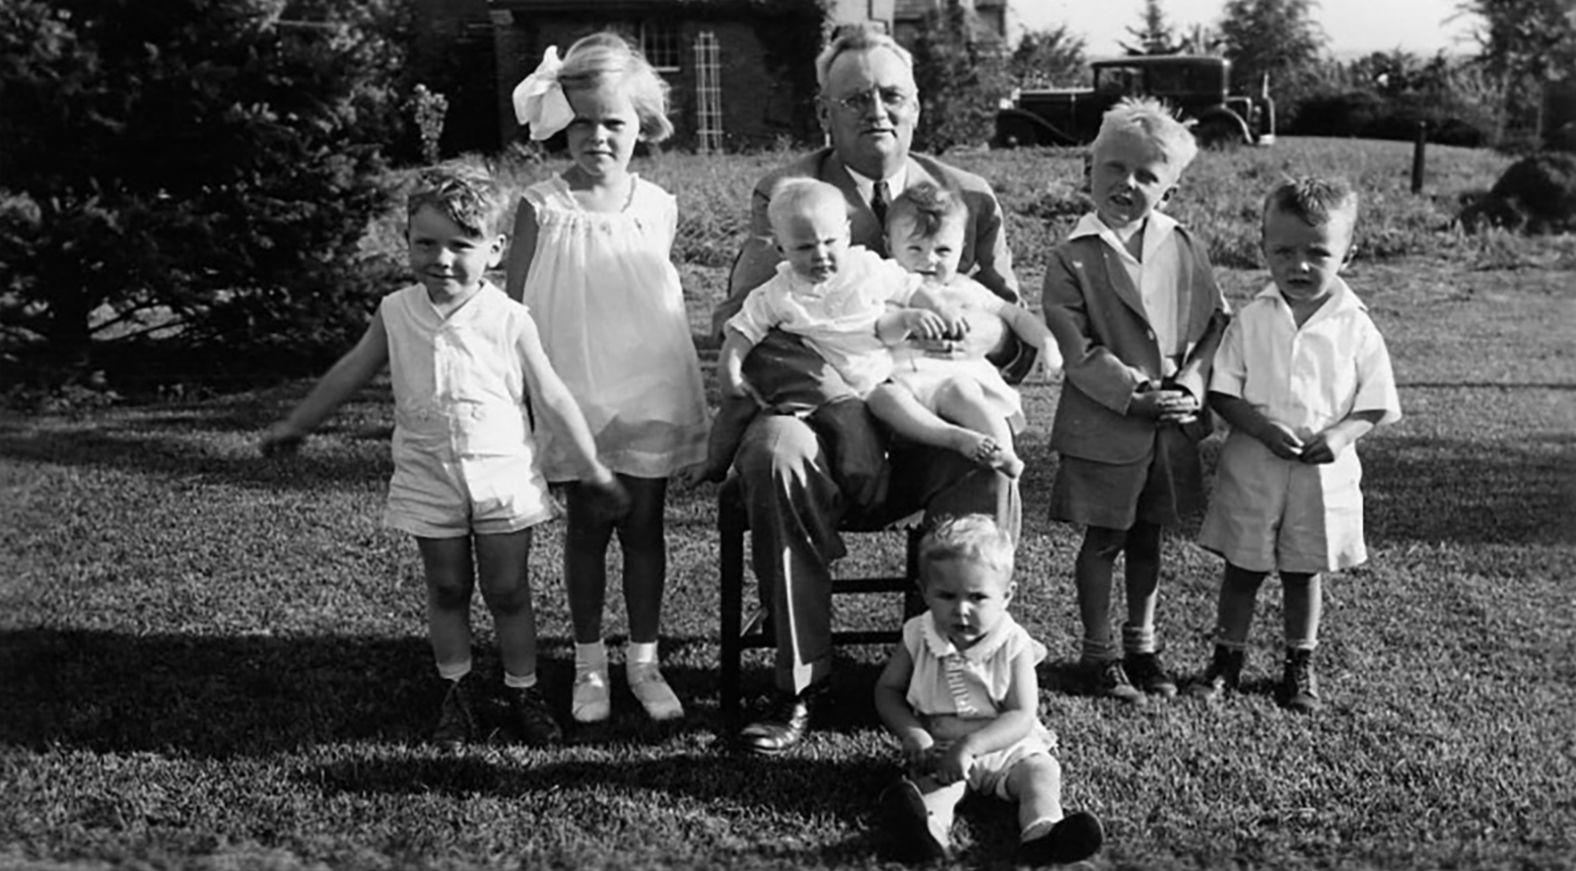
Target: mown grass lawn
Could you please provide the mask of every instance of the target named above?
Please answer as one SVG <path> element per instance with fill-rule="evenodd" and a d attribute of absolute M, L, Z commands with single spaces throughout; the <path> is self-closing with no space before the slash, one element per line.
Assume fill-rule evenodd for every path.
<path fill-rule="evenodd" d="M 715 490 L 675 494 L 669 513 L 670 575 L 664 658 L 690 713 L 677 728 L 651 728 L 621 685 L 612 729 L 545 752 L 496 740 L 452 755 L 421 743 L 434 715 L 418 562 L 410 542 L 378 527 L 391 423 L 385 387 L 367 389 L 292 461 L 257 458 L 256 435 L 307 389 L 298 382 L 271 391 L 0 420 L 0 866 L 184 868 L 883 868 L 871 826 L 871 799 L 894 774 L 894 754 L 866 701 L 883 651 L 843 650 L 837 676 L 841 710 L 796 754 L 770 762 L 730 754 L 718 733 Z M 1348 275 L 1390 341 L 1407 418 L 1363 441 L 1372 562 L 1330 581 L 1319 665 L 1329 707 L 1311 719 L 1282 713 L 1268 696 L 1278 665 L 1279 593 L 1269 584 L 1252 637 L 1247 694 L 1215 709 L 1183 700 L 1134 710 L 1065 693 L 1061 685 L 1077 649 L 1070 569 L 1078 534 L 1045 518 L 1055 460 L 1045 446 L 1057 385 L 1025 385 L 1031 420 L 1017 617 L 1049 645 L 1041 713 L 1060 735 L 1070 804 L 1100 813 L 1110 837 L 1093 868 L 1576 868 L 1576 297 L 1570 256 L 1506 242 L 1514 256 L 1440 232 L 1436 253 L 1359 262 Z M 1160 621 L 1170 663 L 1189 675 L 1204 665 L 1219 563 L 1189 543 L 1190 527 L 1169 541 Z M 558 570 L 560 526 L 544 526 L 532 558 L 547 685 L 567 719 L 569 628 Z M 997 802 L 971 799 L 962 816 L 963 867 L 1011 868 L 1012 812 Z M 692 312 L 699 329 L 718 285 L 719 267 L 688 266 L 702 289 Z M 901 550 L 895 539 L 859 541 L 851 563 L 893 561 Z M 1223 268 L 1220 279 L 1238 302 L 1259 288 L 1261 272 Z M 849 620 L 889 621 L 894 605 L 882 600 L 844 608 Z M 752 692 L 768 686 L 765 657 L 756 654 L 746 674 Z M 1034 254 L 1024 250 L 1026 286 L 1038 288 Z M 1294 161 L 1288 150 L 1238 160 Z M 624 632 L 618 605 L 608 631 Z"/>

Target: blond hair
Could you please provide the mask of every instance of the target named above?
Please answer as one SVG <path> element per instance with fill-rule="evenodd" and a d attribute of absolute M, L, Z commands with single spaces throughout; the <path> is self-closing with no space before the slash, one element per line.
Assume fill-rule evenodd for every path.
<path fill-rule="evenodd" d="M 935 563 L 958 561 L 982 565 L 996 573 L 1004 583 L 1010 582 L 1014 567 L 1014 543 L 1012 537 L 1000 527 L 992 516 L 985 514 L 969 514 L 944 518 L 923 537 L 919 546 L 920 579 L 922 586 L 928 582 L 928 568 Z"/>
<path fill-rule="evenodd" d="M 490 173 L 483 167 L 469 163 L 449 163 L 426 170 L 418 175 L 407 199 L 407 218 L 411 218 L 424 207 L 432 207 L 459 226 L 469 235 L 475 237 L 491 236 L 498 231 L 498 224 L 506 203 L 503 192 Z"/>
<path fill-rule="evenodd" d="M 1161 101 L 1149 97 L 1123 98 L 1103 115 L 1100 128 L 1090 149 L 1097 154 L 1103 146 L 1118 136 L 1132 136 L 1148 144 L 1160 152 L 1179 174 L 1188 166 L 1197 155 L 1198 146 L 1192 131 Z"/>
<path fill-rule="evenodd" d="M 912 74 L 914 67 L 913 55 L 888 34 L 869 25 L 851 25 L 841 29 L 837 36 L 819 53 L 814 63 L 818 88 L 824 93 L 827 87 L 830 69 L 837 58 L 843 54 L 851 52 L 884 49 L 893 53 Z"/>
<path fill-rule="evenodd" d="M 773 188 L 767 209 L 768 219 L 775 233 L 791 216 L 811 214 L 820 208 L 835 207 L 846 217 L 847 213 L 847 204 L 840 190 L 827 182 L 805 177 L 795 177 L 782 180 Z"/>
<path fill-rule="evenodd" d="M 660 142 L 674 133 L 673 124 L 667 116 L 669 87 L 644 56 L 617 33 L 604 31 L 581 38 L 570 47 L 557 74 L 558 83 L 565 91 L 598 87 L 606 83 L 621 88 L 627 93 L 639 119 L 641 136 L 647 141 Z"/>

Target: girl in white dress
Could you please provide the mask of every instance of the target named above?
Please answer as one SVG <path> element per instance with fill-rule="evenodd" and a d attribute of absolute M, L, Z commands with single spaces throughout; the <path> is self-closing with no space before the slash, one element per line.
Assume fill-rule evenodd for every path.
<path fill-rule="evenodd" d="M 517 115 L 538 141 L 564 130 L 572 163 L 562 174 L 529 187 L 518 207 L 508 264 L 506 291 L 529 306 L 540 326 L 547 356 L 576 397 L 593 433 L 600 457 L 613 469 L 632 497 L 631 511 L 619 519 L 598 510 L 564 447 L 548 434 L 541 440 L 544 472 L 549 482 L 566 484 L 568 516 L 564 571 L 577 650 L 571 714 L 580 723 L 602 722 L 611 715 L 607 657 L 602 634 L 607 548 L 616 530 L 623 550 L 623 585 L 631 635 L 625 670 L 632 692 L 654 720 L 680 718 L 684 709 L 659 672 L 657 646 L 666 564 L 663 518 L 668 477 L 703 458 L 709 422 L 698 361 L 688 325 L 677 271 L 669 259 L 678 219 L 674 196 L 628 170 L 637 140 L 659 141 L 673 132 L 666 113 L 666 85 L 647 62 L 616 34 L 601 33 L 578 40 L 560 62 L 554 47 L 514 93 Z"/>

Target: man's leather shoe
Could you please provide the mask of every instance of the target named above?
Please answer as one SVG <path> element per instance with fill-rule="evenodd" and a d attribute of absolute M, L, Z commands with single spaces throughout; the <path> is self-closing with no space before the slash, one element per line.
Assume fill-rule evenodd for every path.
<path fill-rule="evenodd" d="M 765 716 L 742 729 L 739 735 L 740 748 L 758 755 L 773 756 L 788 750 L 802 742 L 809 729 L 814 712 L 826 694 L 825 685 L 812 685 L 797 695 L 778 692 Z"/>

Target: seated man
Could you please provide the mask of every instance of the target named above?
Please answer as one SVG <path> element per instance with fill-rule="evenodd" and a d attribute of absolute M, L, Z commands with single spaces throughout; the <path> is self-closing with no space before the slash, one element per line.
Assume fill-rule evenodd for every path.
<path fill-rule="evenodd" d="M 770 603 L 776 640 L 775 677 L 778 696 L 768 712 L 740 732 L 742 748 L 770 756 L 802 741 L 817 703 L 824 697 L 831 669 L 831 562 L 845 554 L 838 528 L 876 528 L 923 508 L 929 515 L 991 513 L 1016 539 L 1021 513 L 1015 482 L 995 469 L 981 466 L 952 450 L 900 443 L 890 445 L 881 495 L 870 508 L 857 507 L 839 489 L 824 445 L 805 421 L 791 415 L 764 415 L 751 422 L 734 460 L 751 526 L 754 570 Z M 908 151 L 920 110 L 910 54 L 886 35 L 858 29 L 839 36 L 817 57 L 818 114 L 832 144 L 765 176 L 752 195 L 752 232 L 730 276 L 730 294 L 713 315 L 716 330 L 739 310 L 747 293 L 774 275 L 780 255 L 771 244 L 768 210 L 771 194 L 785 177 L 810 177 L 831 183 L 842 192 L 849 205 L 852 241 L 885 256 L 884 213 L 890 199 L 910 185 L 926 181 L 952 189 L 965 200 L 969 213 L 960 270 L 1004 298 L 1017 303 L 1018 290 L 1005 237 L 1001 208 L 990 186 L 982 178 Z M 800 354 L 806 372 L 823 368 L 818 357 L 795 338 L 773 330 L 745 360 L 745 378 L 757 356 L 769 354 L 775 365 Z M 983 350 L 1006 344 L 1007 332 L 998 317 L 972 319 L 962 341 Z"/>

